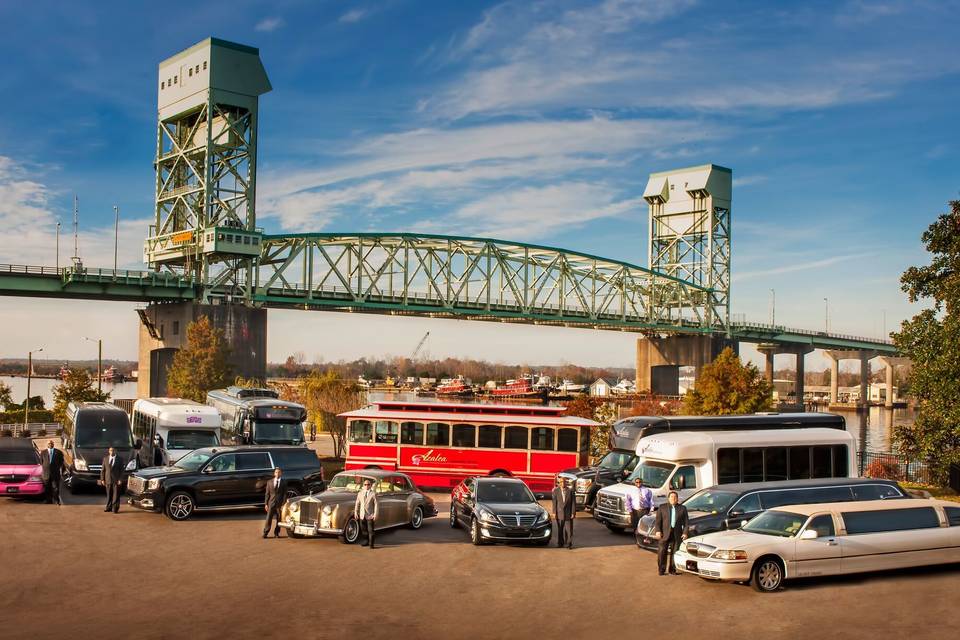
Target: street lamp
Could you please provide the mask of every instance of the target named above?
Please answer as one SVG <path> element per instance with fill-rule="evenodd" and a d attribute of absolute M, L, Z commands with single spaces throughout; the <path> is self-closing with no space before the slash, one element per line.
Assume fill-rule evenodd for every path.
<path fill-rule="evenodd" d="M 61 223 L 58 219 L 56 226 L 56 263 L 55 261 L 57 273 L 59 274 L 59 244 Z"/>
<path fill-rule="evenodd" d="M 102 392 L 102 339 L 97 338 L 97 339 L 87 337 L 83 337 L 83 339 L 89 341 L 98 343 L 98 367 L 97 371 L 98 385 L 98 392 Z"/>
<path fill-rule="evenodd" d="M 772 287 L 770 290 L 771 296 L 771 309 L 770 311 L 771 325 L 775 327 L 775 306 L 776 302 L 775 295 L 775 291 Z"/>
<path fill-rule="evenodd" d="M 43 351 L 43 346 L 32 351 L 28 351 L 28 360 L 27 383 L 24 417 L 24 428 L 27 428 L 28 422 L 30 403 L 31 380 L 32 374 L 32 356 L 34 352 L 38 353 Z"/>
<path fill-rule="evenodd" d="M 115 205 L 113 208 L 115 215 L 115 244 L 114 267 L 114 275 L 116 275 L 118 259 L 118 239 L 119 217 L 119 207 Z"/>
<path fill-rule="evenodd" d="M 825 304 L 825 333 L 829 333 L 829 307 L 828 298 L 824 297 L 823 300 Z"/>

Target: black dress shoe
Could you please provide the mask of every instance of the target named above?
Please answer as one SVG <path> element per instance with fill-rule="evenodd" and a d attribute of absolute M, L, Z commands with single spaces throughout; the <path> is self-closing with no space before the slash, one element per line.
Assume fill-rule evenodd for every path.
<path fill-rule="evenodd" d="M 661 571 L 658 571 L 658 575 L 661 576 L 667 575 L 664 573 L 666 572 Z"/>
<path fill-rule="evenodd" d="M 274 532 L 274 536 L 275 538 L 279 538 L 279 532 Z"/>
<path fill-rule="evenodd" d="M 262 536 L 263 539 L 266 539 L 268 536 L 267 532 L 266 534 L 265 532 Z"/>

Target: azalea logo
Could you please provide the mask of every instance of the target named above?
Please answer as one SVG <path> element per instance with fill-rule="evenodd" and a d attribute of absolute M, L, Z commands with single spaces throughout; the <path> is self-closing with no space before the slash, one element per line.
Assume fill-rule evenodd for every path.
<path fill-rule="evenodd" d="M 189 424 L 199 424 L 202 422 L 202 418 L 199 416 L 188 416 L 186 419 L 186 423 Z"/>
<path fill-rule="evenodd" d="M 448 462 L 447 458 L 439 454 L 434 454 L 434 450 L 430 450 L 423 454 L 417 454 L 412 457 L 412 465 L 418 466 L 422 463 L 443 463 Z"/>

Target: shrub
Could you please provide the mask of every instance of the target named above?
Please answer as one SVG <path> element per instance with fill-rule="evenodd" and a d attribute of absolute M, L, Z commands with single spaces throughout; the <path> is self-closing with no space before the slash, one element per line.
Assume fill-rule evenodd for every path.
<path fill-rule="evenodd" d="M 22 428 L 19 433 L 20 438 L 29 438 L 31 437 L 31 433 L 29 429 L 30 428 Z"/>
<path fill-rule="evenodd" d="M 8 428 L 3 428 L 5 429 L 0 430 L 0 437 L 11 437 L 14 435 L 13 434 L 12 430 Z"/>
<path fill-rule="evenodd" d="M 865 476 L 873 478 L 893 480 L 898 481 L 903 479 L 899 465 L 893 461 L 881 459 L 875 459 L 868 464 L 865 470 Z"/>
<path fill-rule="evenodd" d="M 45 437 L 48 435 L 47 431 L 45 427 L 41 427 L 38 431 L 37 433 L 37 437 Z"/>

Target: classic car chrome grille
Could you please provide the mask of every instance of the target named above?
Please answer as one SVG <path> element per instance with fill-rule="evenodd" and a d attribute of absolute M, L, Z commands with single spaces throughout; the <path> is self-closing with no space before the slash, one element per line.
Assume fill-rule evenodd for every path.
<path fill-rule="evenodd" d="M 21 483 L 27 481 L 28 475 L 26 474 L 5 474 L 0 476 L 0 482 L 11 483 Z"/>
<path fill-rule="evenodd" d="M 135 475 L 128 476 L 127 487 L 131 493 L 140 494 L 144 492 L 147 483 L 145 479 Z"/>
<path fill-rule="evenodd" d="M 300 524 L 313 525 L 317 523 L 320 505 L 312 501 L 306 500 L 300 502 Z"/>
<path fill-rule="evenodd" d="M 511 527 L 529 527 L 533 525 L 537 518 L 535 515 L 499 515 L 498 517 L 504 526 Z"/>
<path fill-rule="evenodd" d="M 599 508 L 614 512 L 623 512 L 622 501 L 620 497 L 604 493 L 600 493 L 597 499 L 597 505 Z"/>
<path fill-rule="evenodd" d="M 716 550 L 716 546 L 707 545 L 702 543 L 688 542 L 686 545 L 686 551 L 688 555 L 699 558 L 707 558 Z"/>

